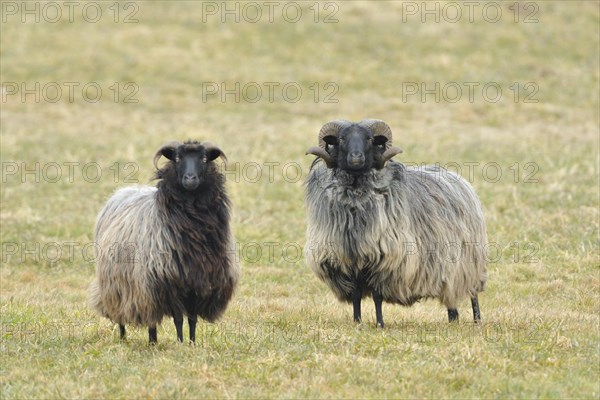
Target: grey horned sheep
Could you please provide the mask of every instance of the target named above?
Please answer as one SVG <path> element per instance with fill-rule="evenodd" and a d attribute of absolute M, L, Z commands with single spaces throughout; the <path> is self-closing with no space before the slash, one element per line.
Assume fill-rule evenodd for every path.
<path fill-rule="evenodd" d="M 422 299 L 436 298 L 447 307 L 449 321 L 458 320 L 457 304 L 462 298 L 470 297 L 475 321 L 480 321 L 478 293 L 483 290 L 487 279 L 487 253 L 486 228 L 481 204 L 471 185 L 461 177 L 438 166 L 411 168 L 389 159 L 403 151 L 393 146 L 391 128 L 383 121 L 370 119 L 355 123 L 344 120 L 333 121 L 324 125 L 319 134 L 319 147 L 312 147 L 306 152 L 317 156 L 312 165 L 306 183 L 307 225 L 307 240 L 304 251 L 306 262 L 318 277 L 327 284 L 340 301 L 353 303 L 354 321 L 361 321 L 361 299 L 371 293 L 375 304 L 377 325 L 383 327 L 382 301 L 409 306 Z"/>
<path fill-rule="evenodd" d="M 230 227 L 230 202 L 225 191 L 225 179 L 213 161 L 218 157 L 226 157 L 220 149 L 207 142 L 189 141 L 185 143 L 171 142 L 161 147 L 155 155 L 157 187 L 137 186 L 120 189 L 110 198 L 99 214 L 95 228 L 95 237 L 97 248 L 97 276 L 90 288 L 90 304 L 102 315 L 119 324 L 121 338 L 125 337 L 125 324 L 148 326 L 150 343 L 158 341 L 156 327 L 164 316 L 172 316 L 176 327 L 178 340 L 183 341 L 182 325 L 184 316 L 188 317 L 190 341 L 194 342 L 197 316 L 211 322 L 221 316 L 232 296 L 239 278 L 239 267 L 233 250 L 235 246 Z M 162 156 L 170 160 L 159 170 L 157 163 Z"/>

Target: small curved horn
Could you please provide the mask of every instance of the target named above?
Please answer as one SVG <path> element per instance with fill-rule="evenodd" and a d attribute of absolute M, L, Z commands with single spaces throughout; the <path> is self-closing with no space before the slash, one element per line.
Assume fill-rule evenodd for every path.
<path fill-rule="evenodd" d="M 343 129 L 353 124 L 351 121 L 341 119 L 332 121 L 325 124 L 321 129 L 318 136 L 319 143 L 319 147 L 326 149 L 326 144 L 323 138 L 330 135 L 337 137 L 338 133 Z"/>
<path fill-rule="evenodd" d="M 392 147 L 392 134 L 391 129 L 388 124 L 381 120 L 373 119 L 365 119 L 358 123 L 358 125 L 368 129 L 372 132 L 374 136 L 383 136 L 388 139 L 385 144 L 386 151 Z"/>
<path fill-rule="evenodd" d="M 312 154 L 323 159 L 325 163 L 328 168 L 332 168 L 333 164 L 332 162 L 331 155 L 324 149 L 320 147 L 312 147 L 307 150 L 305 154 L 307 155 Z"/>
<path fill-rule="evenodd" d="M 158 162 L 160 158 L 164 155 L 166 158 L 165 152 L 168 151 L 174 151 L 177 147 L 181 145 L 183 143 L 176 141 L 172 141 L 165 143 L 156 153 L 154 157 L 153 162 L 154 167 L 158 170 Z"/>
<path fill-rule="evenodd" d="M 227 163 L 227 158 L 223 151 L 217 146 L 210 142 L 202 142 L 201 144 L 205 149 L 206 153 L 211 153 L 216 152 L 218 155 L 211 159 L 216 160 L 214 159 L 221 157 L 224 161 L 226 165 Z"/>

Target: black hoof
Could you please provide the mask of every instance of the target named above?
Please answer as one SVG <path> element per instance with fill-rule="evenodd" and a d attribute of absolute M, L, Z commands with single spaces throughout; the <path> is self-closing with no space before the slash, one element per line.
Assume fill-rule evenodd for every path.
<path fill-rule="evenodd" d="M 448 309 L 448 316 L 449 322 L 458 322 L 459 318 L 459 315 L 457 309 Z"/>

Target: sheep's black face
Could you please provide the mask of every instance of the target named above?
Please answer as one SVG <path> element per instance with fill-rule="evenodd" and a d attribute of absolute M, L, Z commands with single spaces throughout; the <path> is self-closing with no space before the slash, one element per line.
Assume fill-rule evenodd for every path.
<path fill-rule="evenodd" d="M 372 132 L 365 128 L 357 125 L 353 125 L 341 131 L 335 136 L 326 136 L 322 139 L 329 145 L 327 150 L 336 161 L 337 167 L 347 172 L 354 174 L 360 174 L 368 171 L 375 166 L 375 157 L 382 154 L 385 149 L 386 138 L 382 136 L 374 136 Z"/>
<path fill-rule="evenodd" d="M 192 191 L 197 189 L 200 184 L 203 177 L 206 164 L 206 157 L 202 151 L 193 151 L 189 152 L 181 151 L 176 156 L 175 160 L 178 179 L 185 190 Z"/>
<path fill-rule="evenodd" d="M 187 191 L 195 191 L 204 181 L 210 165 L 209 163 L 221 155 L 221 151 L 217 149 L 207 149 L 200 145 L 190 144 L 186 144 L 173 148 L 164 148 L 161 154 L 173 162 L 178 183 Z"/>

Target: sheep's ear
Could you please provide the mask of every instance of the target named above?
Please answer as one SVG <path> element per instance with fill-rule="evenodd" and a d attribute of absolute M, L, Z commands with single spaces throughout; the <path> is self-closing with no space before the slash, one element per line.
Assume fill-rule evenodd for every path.
<path fill-rule="evenodd" d="M 322 139 L 326 144 L 331 145 L 336 145 L 338 144 L 338 140 L 337 136 L 331 135 L 326 135 L 328 136 L 324 136 Z"/>
<path fill-rule="evenodd" d="M 161 152 L 161 155 L 170 160 L 173 161 L 175 160 L 175 155 L 176 153 L 175 148 L 171 147 L 163 147 L 160 152 Z"/>
<path fill-rule="evenodd" d="M 375 135 L 373 141 L 373 145 L 379 146 L 380 145 L 384 145 L 388 142 L 388 138 L 382 135 Z"/>
<path fill-rule="evenodd" d="M 178 142 L 169 142 L 161 147 L 156 153 L 154 157 L 153 163 L 156 169 L 158 169 L 158 162 L 162 155 L 169 160 L 174 160 L 176 153 L 176 149 L 180 143 Z"/>
<path fill-rule="evenodd" d="M 218 157 L 222 157 L 225 162 L 227 162 L 227 159 L 225 155 L 222 150 L 217 147 L 207 147 L 206 150 L 207 161 L 212 161 L 218 158 Z"/>

